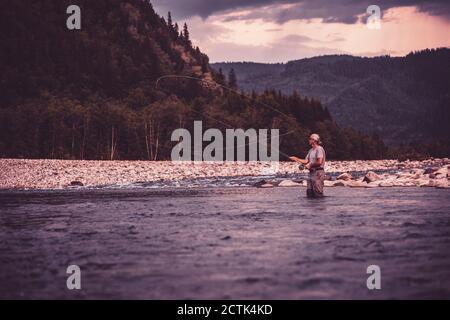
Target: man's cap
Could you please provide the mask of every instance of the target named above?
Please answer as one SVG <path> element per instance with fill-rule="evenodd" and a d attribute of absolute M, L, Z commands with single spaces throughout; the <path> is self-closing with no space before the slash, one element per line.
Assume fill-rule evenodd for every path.
<path fill-rule="evenodd" d="M 310 136 L 310 140 L 311 139 L 317 142 L 318 143 L 320 143 L 321 140 L 319 135 L 317 134 L 313 134 Z"/>

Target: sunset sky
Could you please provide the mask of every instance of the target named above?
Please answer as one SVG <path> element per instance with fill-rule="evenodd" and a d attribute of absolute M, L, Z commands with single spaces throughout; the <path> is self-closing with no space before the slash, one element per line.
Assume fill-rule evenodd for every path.
<path fill-rule="evenodd" d="M 174 20 L 181 24 L 185 22 L 189 25 L 193 42 L 209 55 L 212 62 L 229 61 L 279 62 L 326 54 L 347 54 L 367 56 L 388 55 L 397 56 L 406 54 L 410 51 L 438 47 L 450 47 L 450 0 L 385 0 L 381 1 L 327 0 L 167 0 L 153 0 L 154 8 L 160 15 L 167 16 L 167 12 L 171 11 Z M 373 4 L 378 5 L 382 11 L 381 30 L 372 30 L 367 27 L 367 7 Z"/>

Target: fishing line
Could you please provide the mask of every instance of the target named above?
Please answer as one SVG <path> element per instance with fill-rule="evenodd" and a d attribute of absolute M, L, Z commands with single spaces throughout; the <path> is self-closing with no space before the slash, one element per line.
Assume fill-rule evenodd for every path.
<path fill-rule="evenodd" d="M 213 85 L 218 86 L 236 94 L 240 96 L 242 96 L 248 99 L 252 99 L 251 98 L 245 94 L 234 89 L 218 83 L 199 78 L 189 76 L 177 75 L 164 75 L 166 76 L 162 76 L 157 79 L 155 87 L 158 88 L 159 82 L 164 79 L 167 78 L 181 78 L 190 79 L 202 82 Z M 296 118 L 286 114 L 283 112 L 277 109 L 262 102 L 259 101 L 255 101 L 258 103 L 269 108 L 274 111 L 286 117 L 297 121 L 297 119 Z"/>
<path fill-rule="evenodd" d="M 211 119 L 215 121 L 219 122 L 224 125 L 232 129 L 233 129 L 233 126 L 222 121 L 201 113 L 194 110 L 190 110 L 193 112 Z M 254 142 L 245 143 L 244 145 L 239 145 L 235 146 L 236 148 L 243 147 L 251 145 L 258 143 L 258 141 L 254 141 Z M 295 129 L 283 134 L 279 134 L 278 137 L 280 137 L 294 133 L 298 129 Z M 279 151 L 279 154 L 281 154 L 289 158 L 291 156 Z M 226 148 L 222 149 L 225 150 L 231 149 L 226 147 Z M 198 154 L 198 152 L 193 152 L 193 154 Z"/>
<path fill-rule="evenodd" d="M 253 100 L 253 99 L 245 94 L 234 89 L 221 84 L 203 79 L 190 76 L 176 75 L 167 75 L 159 77 L 156 81 L 155 86 L 157 89 L 161 80 L 171 78 L 176 78 L 189 79 L 198 81 L 213 85 L 217 87 L 220 87 L 236 94 L 242 97 Z M 278 113 L 287 118 L 297 121 L 297 119 L 275 108 L 264 103 L 259 101 L 254 101 Z M 194 110 L 190 110 L 193 112 L 211 119 L 231 128 L 233 128 L 233 126 L 222 121 L 214 118 L 208 115 L 203 114 Z M 300 129 L 295 129 L 283 134 L 277 136 L 282 138 L 282 136 L 289 135 L 299 130 Z M 257 143 L 257 141 L 255 142 L 247 143 L 243 145 L 236 147 L 242 147 Z M 279 154 L 283 155 L 289 158 L 291 156 L 280 151 L 279 150 Z M 223 150 L 229 149 L 228 147 Z"/>

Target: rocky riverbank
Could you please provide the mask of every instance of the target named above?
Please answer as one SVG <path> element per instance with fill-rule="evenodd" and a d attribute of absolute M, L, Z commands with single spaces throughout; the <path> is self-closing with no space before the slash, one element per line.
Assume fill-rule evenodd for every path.
<path fill-rule="evenodd" d="M 354 178 L 352 174 L 347 172 L 340 175 L 335 179 L 329 178 L 325 182 L 325 187 L 340 187 L 363 188 L 386 187 L 433 187 L 441 189 L 450 189 L 450 184 L 449 167 L 432 167 L 434 168 L 406 170 L 392 174 L 388 173 L 380 174 L 370 171 L 362 177 L 358 178 Z M 285 187 L 306 186 L 307 184 L 306 180 L 299 182 L 288 180 L 284 180 L 277 184 L 265 181 L 258 186 L 265 188 L 277 187 Z"/>
<path fill-rule="evenodd" d="M 235 163 L 223 163 L 205 162 L 199 163 L 177 162 L 121 161 L 78 161 L 44 160 L 0 159 L 0 189 L 62 189 L 74 186 L 85 186 L 89 187 L 109 185 L 121 185 L 141 182 L 172 181 L 201 178 L 247 176 L 292 175 L 300 173 L 297 163 L 289 162 L 281 162 L 276 166 L 259 162 Z M 331 161 L 327 163 L 327 172 L 336 177 L 325 182 L 327 187 L 359 187 L 426 187 L 449 188 L 449 159 L 430 159 L 423 161 L 409 161 L 401 162 L 394 160 L 356 161 Z M 305 181 L 294 182 L 292 178 L 277 184 L 268 182 L 265 187 L 276 186 L 283 187 L 305 185 Z"/>

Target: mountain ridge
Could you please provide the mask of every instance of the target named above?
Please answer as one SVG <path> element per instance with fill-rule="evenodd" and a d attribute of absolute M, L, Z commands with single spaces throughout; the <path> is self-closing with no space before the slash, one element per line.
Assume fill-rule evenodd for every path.
<path fill-rule="evenodd" d="M 221 68 L 225 74 L 231 69 L 235 70 L 239 86 L 248 92 L 262 92 L 267 89 L 279 90 L 284 93 L 298 92 L 302 95 L 319 99 L 341 126 L 349 126 L 368 133 L 377 133 L 390 143 L 419 141 L 426 142 L 442 136 L 449 138 L 449 132 L 435 131 L 436 125 L 443 127 L 442 117 L 448 120 L 449 90 L 446 86 L 450 83 L 450 48 L 440 48 L 411 53 L 404 57 L 395 57 L 383 56 L 371 58 L 346 55 L 329 55 L 303 59 L 277 64 L 245 63 L 215 63 L 211 65 L 217 70 Z"/>

